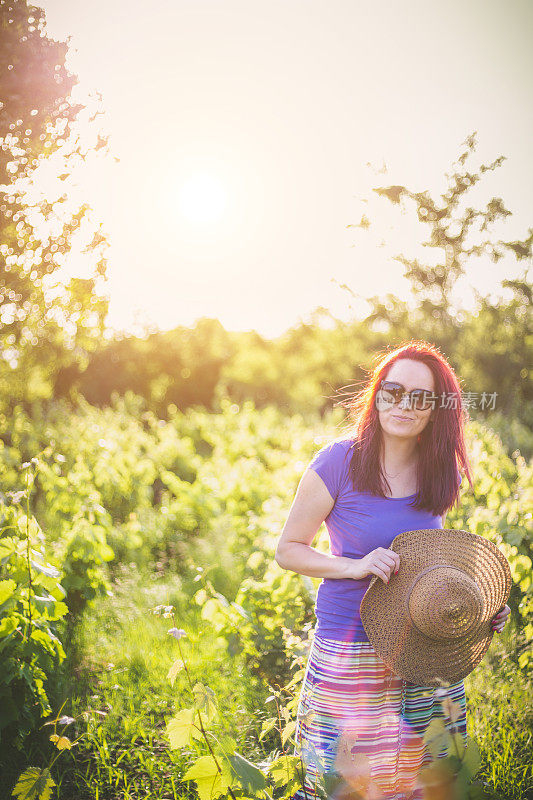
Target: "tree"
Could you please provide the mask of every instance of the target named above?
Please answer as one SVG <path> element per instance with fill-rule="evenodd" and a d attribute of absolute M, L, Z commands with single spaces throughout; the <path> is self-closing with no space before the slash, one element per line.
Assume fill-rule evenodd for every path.
<path fill-rule="evenodd" d="M 46 34 L 44 10 L 27 4 L 27 0 L 0 0 L 0 355 L 0 383 L 3 398 L 9 398 L 9 405 L 51 395 L 61 370 L 83 361 L 102 335 L 108 300 L 95 292 L 98 281 L 105 278 L 105 236 L 89 219 L 89 206 L 85 204 L 74 210 L 69 208 L 67 190 L 55 198 L 35 198 L 33 179 L 39 166 L 55 154 L 60 171 L 58 178 L 66 185 L 74 164 L 108 142 L 100 136 L 95 148 L 84 147 L 74 135 L 76 122 L 84 106 L 73 102 L 71 92 L 77 80 L 65 67 L 68 44 L 51 40 Z M 72 278 L 66 287 L 53 279 L 70 251 L 72 236 L 82 228 L 89 240 L 86 250 L 94 264 L 94 274 L 89 278 Z"/>
<path fill-rule="evenodd" d="M 437 201 L 428 191 L 415 192 L 402 185 L 375 187 L 374 191 L 394 204 L 412 204 L 419 220 L 427 227 L 428 234 L 421 244 L 436 251 L 438 257 L 434 265 L 400 254 L 394 257 L 403 265 L 415 304 L 414 309 L 393 295 L 371 298 L 372 311 L 365 320 L 366 324 L 386 326 L 391 344 L 410 338 L 426 339 L 440 346 L 473 390 L 499 392 L 501 412 L 514 416 L 527 425 L 533 424 L 533 396 L 530 370 L 532 343 L 531 310 L 532 288 L 525 269 L 522 277 L 500 284 L 510 292 L 510 298 L 500 297 L 496 303 L 476 291 L 477 306 L 471 314 L 453 307 L 452 293 L 458 279 L 465 273 L 472 258 L 487 255 L 495 264 L 508 252 L 512 252 L 519 262 L 532 260 L 533 227 L 522 241 L 508 241 L 495 237 L 492 231 L 494 223 L 511 215 L 500 197 L 494 197 L 480 210 L 467 204 L 468 193 L 486 173 L 496 170 L 506 158 L 502 155 L 489 164 L 482 163 L 477 170 L 469 169 L 467 163 L 476 149 L 476 134 L 472 133 L 463 144 L 464 148 L 447 176 L 447 188 Z M 368 228 L 369 222 L 364 223 L 354 227 Z"/>
<path fill-rule="evenodd" d="M 393 257 L 405 267 L 404 275 L 410 283 L 411 292 L 418 303 L 418 310 L 424 321 L 437 322 L 436 329 L 454 323 L 455 317 L 451 299 L 451 293 L 459 277 L 464 274 L 469 260 L 474 256 L 488 255 L 495 264 L 502 258 L 506 250 L 513 252 L 517 259 L 522 260 L 532 257 L 533 229 L 529 230 L 528 235 L 524 241 L 505 241 L 492 237 L 491 227 L 496 221 L 511 215 L 501 198 L 493 196 L 484 209 L 475 209 L 470 206 L 462 207 L 468 191 L 480 181 L 483 175 L 498 168 L 505 159 L 504 155 L 499 157 L 489 164 L 482 163 L 477 171 L 470 171 L 466 164 L 476 149 L 476 134 L 472 133 L 463 144 L 464 148 L 450 174 L 445 173 L 448 184 L 447 190 L 435 201 L 428 191 L 415 192 L 402 185 L 395 185 L 373 188 L 377 194 L 398 205 L 411 201 L 414 205 L 418 220 L 428 227 L 428 235 L 421 244 L 425 247 L 437 250 L 438 260 L 434 265 L 400 254 Z M 372 319 L 390 319 L 390 311 L 407 312 L 405 304 L 395 303 L 394 296 L 388 296 L 386 304 L 374 297 Z M 477 235 L 479 241 L 471 241 Z"/>
<path fill-rule="evenodd" d="M 117 336 L 91 355 L 87 369 L 80 375 L 71 376 L 76 388 L 91 404 L 103 406 L 112 402 L 113 393 L 124 395 L 129 391 L 142 396 L 159 416 L 165 417 L 170 404 L 182 410 L 198 404 L 212 409 L 216 401 L 215 392 L 223 366 L 235 352 L 231 336 L 216 319 L 201 318 L 190 328 L 179 326 L 170 331 L 162 332 L 158 331 L 141 338 L 130 336 Z"/>

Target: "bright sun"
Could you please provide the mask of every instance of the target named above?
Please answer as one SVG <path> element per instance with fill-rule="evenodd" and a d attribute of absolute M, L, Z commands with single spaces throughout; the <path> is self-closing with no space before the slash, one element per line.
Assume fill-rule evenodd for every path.
<path fill-rule="evenodd" d="M 199 173 L 188 179 L 179 190 L 179 210 L 183 216 L 192 222 L 216 222 L 222 217 L 227 203 L 227 193 L 222 183 L 215 177 L 206 173 Z"/>

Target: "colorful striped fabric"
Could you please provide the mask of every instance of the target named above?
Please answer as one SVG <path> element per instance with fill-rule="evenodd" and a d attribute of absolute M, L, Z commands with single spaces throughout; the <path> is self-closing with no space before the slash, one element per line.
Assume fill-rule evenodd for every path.
<path fill-rule="evenodd" d="M 466 702 L 463 682 L 438 690 L 409 683 L 392 673 L 377 656 L 369 642 L 343 642 L 314 636 L 310 651 L 300 697 L 295 735 L 295 754 L 301 753 L 307 771 L 303 787 L 292 797 L 296 800 L 313 800 L 318 773 L 334 770 L 341 774 L 362 797 L 392 800 L 412 800 L 422 797 L 418 776 L 421 768 L 432 760 L 422 738 L 431 720 L 442 718 L 451 733 L 458 732 L 466 745 Z M 450 703 L 454 703 L 450 717 L 456 718 L 454 723 L 449 721 Z M 446 750 L 440 750 L 438 757 L 446 756 Z"/>

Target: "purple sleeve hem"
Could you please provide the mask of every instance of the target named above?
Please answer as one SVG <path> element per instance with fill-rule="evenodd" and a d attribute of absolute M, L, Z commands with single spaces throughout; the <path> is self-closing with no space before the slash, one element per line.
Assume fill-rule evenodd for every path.
<path fill-rule="evenodd" d="M 309 464 L 309 468 L 318 474 L 324 483 L 332 499 L 336 500 L 339 491 L 340 473 L 342 452 L 337 443 L 333 442 L 320 449 L 315 455 Z"/>

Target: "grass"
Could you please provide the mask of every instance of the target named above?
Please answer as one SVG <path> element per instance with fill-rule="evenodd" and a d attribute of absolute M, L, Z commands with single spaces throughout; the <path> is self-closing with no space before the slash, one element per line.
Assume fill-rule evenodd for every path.
<path fill-rule="evenodd" d="M 509 629 L 503 641 L 494 641 L 485 659 L 465 681 L 469 709 L 468 724 L 468 735 L 475 738 L 480 748 L 482 761 L 478 778 L 486 783 L 494 798 L 509 800 L 531 800 L 533 796 L 533 686 L 509 656 L 513 633 Z"/>
<path fill-rule="evenodd" d="M 101 598 L 79 623 L 70 642 L 68 663 L 63 664 L 53 707 L 55 713 L 65 698 L 69 698 L 62 711 L 76 718 L 67 735 L 84 735 L 71 752 L 64 752 L 53 768 L 58 800 L 162 800 L 197 797 L 195 784 L 182 779 L 183 773 L 205 748 L 203 743 L 171 752 L 164 727 L 175 711 L 192 704 L 183 672 L 179 673 L 173 688 L 167 678 L 168 669 L 179 655 L 177 642 L 166 631 L 175 625 L 173 619 L 154 616 L 149 610 L 160 603 L 176 606 L 175 624 L 187 631 L 188 637 L 181 640 L 194 681 L 205 683 L 215 692 L 223 720 L 215 731 L 233 735 L 239 752 L 256 763 L 268 756 L 267 743 L 257 742 L 262 720 L 272 712 L 265 702 L 269 689 L 249 673 L 242 657 L 228 658 L 225 642 L 217 638 L 199 616 L 199 608 L 188 601 L 196 585 L 181 586 L 178 578 L 155 579 L 124 567 L 111 596 Z M 467 732 L 478 741 L 483 758 L 479 777 L 499 800 L 524 800 L 533 796 L 532 751 L 533 709 L 530 684 L 506 654 L 510 633 L 505 640 L 496 640 L 484 661 L 466 680 L 469 715 Z M 47 738 L 52 729 L 46 728 L 32 740 L 26 752 L 15 757 L 3 779 L 7 796 L 18 775 L 27 765 L 46 765 L 52 750 Z"/>
<path fill-rule="evenodd" d="M 76 725 L 67 730 L 69 737 L 84 735 L 71 752 L 65 751 L 54 766 L 53 775 L 59 800 L 128 800 L 196 797 L 194 783 L 180 781 L 182 774 L 205 748 L 201 742 L 188 750 L 171 751 L 165 732 L 166 723 L 178 709 L 193 705 L 183 671 L 178 675 L 172 688 L 167 678 L 168 669 L 179 655 L 177 643 L 166 631 L 175 625 L 172 619 L 153 615 L 150 609 L 159 604 L 175 605 L 177 626 L 185 629 L 189 635 L 180 640 L 194 682 L 200 681 L 213 689 L 223 713 L 223 721 L 212 730 L 229 734 L 236 740 L 238 750 L 250 758 L 266 756 L 263 749 L 257 746 L 257 737 L 265 714 L 255 711 L 263 706 L 269 688 L 259 686 L 239 657 L 228 659 L 225 642 L 216 638 L 200 616 L 198 607 L 188 603 L 176 580 L 155 581 L 127 571 L 114 586 L 114 596 L 101 598 L 80 622 L 69 645 L 68 663 L 63 663 L 53 708 L 55 714 L 65 698 L 69 698 L 61 713 L 76 717 Z M 30 764 L 44 766 L 52 750 L 47 738 L 52 731 L 46 727 L 34 740 L 32 748 L 12 763 L 5 789 L 11 788 L 21 771 Z"/>

